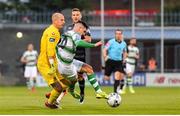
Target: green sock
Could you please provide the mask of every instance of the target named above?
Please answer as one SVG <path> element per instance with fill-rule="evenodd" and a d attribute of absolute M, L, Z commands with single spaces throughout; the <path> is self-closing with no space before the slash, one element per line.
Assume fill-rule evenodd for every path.
<path fill-rule="evenodd" d="M 80 99 L 80 95 L 74 90 L 75 86 L 76 85 L 72 84 L 69 86 L 69 92 L 74 98 L 79 99 Z"/>
<path fill-rule="evenodd" d="M 127 83 L 129 87 L 132 87 L 132 78 L 131 77 L 127 77 Z"/>
<path fill-rule="evenodd" d="M 101 91 L 100 86 L 97 80 L 96 79 L 96 75 L 93 73 L 94 74 L 88 75 L 87 74 L 88 80 L 95 90 L 97 92 L 102 92 L 102 89 Z"/>

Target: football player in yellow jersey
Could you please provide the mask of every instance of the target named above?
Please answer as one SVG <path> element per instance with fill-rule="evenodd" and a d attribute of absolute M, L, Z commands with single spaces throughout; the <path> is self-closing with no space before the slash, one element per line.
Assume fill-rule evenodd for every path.
<path fill-rule="evenodd" d="M 43 33 L 41 40 L 40 50 L 40 54 L 38 58 L 38 64 L 37 62 L 38 69 L 41 74 L 48 84 L 48 85 L 52 86 L 53 90 L 52 89 L 50 97 L 48 100 L 45 104 L 47 107 L 52 108 L 57 108 L 59 107 L 55 105 L 54 102 L 59 95 L 62 91 L 62 89 L 65 85 L 62 83 L 60 83 L 56 80 L 55 73 L 59 80 L 63 80 L 63 78 L 58 72 L 56 67 L 55 52 L 55 47 L 57 44 L 60 38 L 60 34 L 59 29 L 63 28 L 64 24 L 65 24 L 65 20 L 63 14 L 59 13 L 53 13 L 52 16 L 52 24 L 48 27 L 47 27 Z"/>

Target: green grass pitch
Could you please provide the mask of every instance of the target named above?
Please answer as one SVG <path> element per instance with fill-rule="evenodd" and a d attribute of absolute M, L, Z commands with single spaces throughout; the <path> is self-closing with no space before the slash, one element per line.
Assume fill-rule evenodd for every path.
<path fill-rule="evenodd" d="M 47 87 L 45 88 L 37 88 L 35 93 L 33 93 L 27 90 L 26 87 L 0 87 L 0 114 L 26 114 L 59 115 L 64 114 L 62 115 L 79 114 L 105 114 L 112 115 L 114 114 L 118 115 L 123 114 L 180 114 L 180 88 L 176 87 L 170 88 L 162 87 L 164 88 L 146 87 L 135 87 L 136 92 L 137 93 L 133 94 L 128 93 L 124 95 L 122 95 L 122 103 L 119 107 L 115 108 L 112 108 L 108 106 L 105 99 L 96 99 L 95 96 L 94 91 L 91 86 L 87 86 L 85 92 L 86 92 L 84 104 L 79 104 L 79 102 L 73 98 L 68 94 L 63 98 L 62 105 L 63 109 L 49 109 L 44 106 L 44 101 L 46 100 L 44 96 L 45 93 L 51 90 L 51 89 Z M 103 89 L 104 90 L 108 93 L 112 92 L 113 88 L 114 87 L 102 87 Z"/>

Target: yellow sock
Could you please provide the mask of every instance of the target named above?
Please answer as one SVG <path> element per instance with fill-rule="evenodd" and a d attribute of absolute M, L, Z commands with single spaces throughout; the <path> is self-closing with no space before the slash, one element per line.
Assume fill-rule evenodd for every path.
<path fill-rule="evenodd" d="M 48 99 L 48 103 L 53 104 L 60 94 L 61 93 L 57 92 L 54 88 L 51 92 L 50 98 Z"/>

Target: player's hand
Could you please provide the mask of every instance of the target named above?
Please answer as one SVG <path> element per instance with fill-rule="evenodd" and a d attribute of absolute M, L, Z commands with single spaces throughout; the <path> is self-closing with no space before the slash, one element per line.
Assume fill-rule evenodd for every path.
<path fill-rule="evenodd" d="M 95 46 L 96 47 L 101 46 L 103 43 L 100 41 L 96 43 Z"/>
<path fill-rule="evenodd" d="M 134 56 L 136 57 L 134 58 L 139 59 L 139 56 L 137 55 Z"/>
<path fill-rule="evenodd" d="M 53 63 L 50 67 L 50 69 L 48 73 L 50 75 L 52 75 L 56 73 L 56 69 Z"/>

